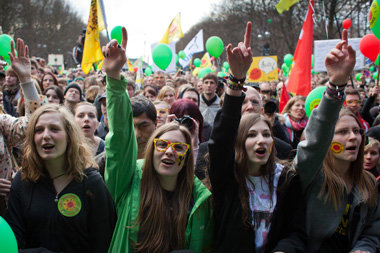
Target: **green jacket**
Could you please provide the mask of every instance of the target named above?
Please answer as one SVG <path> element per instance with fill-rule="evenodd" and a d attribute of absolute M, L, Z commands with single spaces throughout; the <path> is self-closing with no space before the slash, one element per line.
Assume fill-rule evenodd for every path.
<path fill-rule="evenodd" d="M 114 199 L 118 216 L 117 222 L 110 247 L 109 252 L 134 252 L 133 244 L 137 242 L 138 236 L 138 226 L 135 225 L 138 215 L 140 203 L 140 182 L 142 174 L 142 168 L 143 162 L 137 162 L 137 142 L 135 136 L 131 103 L 126 91 L 127 81 L 122 77 L 121 81 L 107 77 L 107 107 L 109 126 L 109 132 L 106 138 L 106 159 L 105 180 L 109 190 Z M 198 252 L 210 251 L 212 245 L 214 229 L 210 199 L 211 194 L 205 186 L 195 177 L 193 191 L 194 204 L 187 223 L 185 248 Z"/>

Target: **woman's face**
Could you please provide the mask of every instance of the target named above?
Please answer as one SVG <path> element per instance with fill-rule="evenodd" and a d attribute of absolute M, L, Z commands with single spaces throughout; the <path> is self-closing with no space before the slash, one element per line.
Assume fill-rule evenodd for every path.
<path fill-rule="evenodd" d="M 188 99 L 192 101 L 197 105 L 198 105 L 198 94 L 196 92 L 192 91 L 185 91 L 183 95 L 184 100 L 185 99 Z"/>
<path fill-rule="evenodd" d="M 67 147 L 68 139 L 62 120 L 59 113 L 55 112 L 48 112 L 41 115 L 37 121 L 36 126 L 35 124 L 34 143 L 38 154 L 44 161 L 51 161 L 60 160 L 64 162 Z"/>
<path fill-rule="evenodd" d="M 153 95 L 148 92 L 146 92 L 145 95 L 146 99 L 147 98 L 152 102 L 154 102 L 156 100 L 156 96 Z"/>
<path fill-rule="evenodd" d="M 47 98 L 49 104 L 50 103 L 60 104 L 60 100 L 55 90 L 51 89 L 49 89 L 45 94 Z"/>
<path fill-rule="evenodd" d="M 259 121 L 252 125 L 248 132 L 248 134 L 245 143 L 245 147 L 247 154 L 249 160 L 251 164 L 259 165 L 260 166 L 266 164 L 272 151 L 273 145 L 273 140 L 270 129 L 267 123 L 263 120 L 259 120 Z"/>
<path fill-rule="evenodd" d="M 184 144 L 187 142 L 183 134 L 178 130 L 173 130 L 165 133 L 159 137 L 160 141 L 156 141 L 155 148 L 153 154 L 153 162 L 154 168 L 160 177 L 164 177 L 169 178 L 177 177 L 182 168 L 183 168 L 188 150 Z M 177 144 L 173 147 L 170 143 L 184 143 L 182 144 Z"/>
<path fill-rule="evenodd" d="M 173 91 L 169 91 L 165 92 L 163 100 L 164 101 L 170 105 L 172 105 L 174 103 L 175 99 L 175 95 Z"/>
<path fill-rule="evenodd" d="M 297 122 L 303 119 L 305 115 L 305 102 L 302 100 L 297 100 L 290 109 L 290 113 L 289 114 L 292 119 Z"/>
<path fill-rule="evenodd" d="M 362 141 L 361 131 L 360 127 L 355 119 L 352 116 L 346 115 L 340 118 L 337 123 L 335 129 L 335 133 L 332 141 L 331 148 L 334 158 L 345 161 L 352 162 L 356 160 L 359 152 L 360 145 Z"/>
<path fill-rule="evenodd" d="M 52 76 L 48 74 L 47 74 L 43 77 L 42 84 L 43 84 L 43 88 L 44 90 L 49 87 L 49 86 L 54 85 L 54 80 Z"/>
<path fill-rule="evenodd" d="M 92 106 L 86 105 L 82 105 L 78 107 L 77 106 L 75 113 L 75 120 L 87 138 L 92 138 L 99 124 L 97 117 L 96 109 Z"/>
<path fill-rule="evenodd" d="M 155 105 L 157 113 L 157 128 L 161 126 L 166 123 L 166 120 L 169 112 L 169 108 L 164 104 L 160 103 L 160 104 Z"/>
<path fill-rule="evenodd" d="M 363 165 L 364 169 L 369 170 L 370 170 L 376 167 L 379 160 L 379 149 L 377 145 L 373 145 L 369 148 L 366 148 L 364 152 L 364 161 Z"/>

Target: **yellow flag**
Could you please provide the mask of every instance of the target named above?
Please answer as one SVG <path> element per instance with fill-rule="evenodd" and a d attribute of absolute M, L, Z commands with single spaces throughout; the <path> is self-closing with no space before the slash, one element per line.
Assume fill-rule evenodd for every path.
<path fill-rule="evenodd" d="M 162 38 L 160 42 L 161 43 L 168 44 L 175 39 L 178 39 L 183 37 L 183 33 L 181 27 L 180 17 L 180 13 L 178 13 L 172 21 L 169 26 Z"/>
<path fill-rule="evenodd" d="M 280 0 L 278 4 L 277 3 L 276 8 L 279 14 L 282 14 L 283 11 L 288 11 L 290 7 L 297 3 L 298 2 L 300 1 L 298 0 Z"/>
<path fill-rule="evenodd" d="M 129 59 L 128 57 L 127 59 L 128 71 L 133 72 L 134 72 L 134 68 L 132 64 Z"/>
<path fill-rule="evenodd" d="M 87 28 L 85 41 L 84 46 L 84 50 L 81 65 L 83 72 L 87 74 L 91 71 L 92 64 L 100 61 L 104 58 L 103 57 L 101 50 L 99 38 L 99 32 L 105 29 L 104 19 L 102 14 L 101 7 L 98 0 L 91 0 L 91 5 L 88 23 Z"/>
<path fill-rule="evenodd" d="M 211 67 L 212 65 L 210 57 L 208 53 L 206 52 L 202 58 L 201 59 L 201 64 L 200 68 L 202 68 Z"/>

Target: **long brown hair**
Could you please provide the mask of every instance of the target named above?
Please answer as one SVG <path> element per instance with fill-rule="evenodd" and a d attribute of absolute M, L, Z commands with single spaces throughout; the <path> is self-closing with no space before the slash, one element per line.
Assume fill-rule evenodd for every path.
<path fill-rule="evenodd" d="M 185 159 L 184 165 L 178 175 L 176 187 L 174 191 L 171 204 L 167 199 L 163 189 L 160 184 L 159 178 L 153 163 L 154 146 L 153 142 L 154 138 L 158 138 L 165 133 L 172 131 L 180 131 L 186 139 L 186 143 L 191 145 L 191 137 L 189 131 L 184 127 L 174 122 L 169 124 L 165 124 L 157 129 L 152 135 L 146 147 L 145 159 L 145 163 L 143 167 L 143 172 L 141 180 L 140 191 L 141 198 L 138 218 L 139 232 L 139 238 L 136 246 L 137 252 L 168 252 L 174 249 L 183 249 L 185 242 L 185 231 L 189 213 L 189 207 L 193 188 L 194 170 L 194 161 L 192 148 L 190 147 Z"/>
<path fill-rule="evenodd" d="M 86 144 L 83 134 L 79 127 L 76 123 L 72 114 L 66 107 L 55 104 L 46 104 L 35 111 L 31 118 L 26 131 L 26 137 L 24 145 L 24 158 L 22 164 L 22 180 L 26 179 L 35 182 L 41 177 L 46 176 L 46 172 L 44 167 L 44 163 L 42 159 L 38 154 L 34 140 L 35 131 L 35 127 L 41 115 L 50 112 L 58 113 L 64 126 L 68 141 L 65 156 L 66 165 L 65 167 L 67 174 L 71 176 L 77 181 L 81 181 L 84 175 L 83 170 L 90 166 L 97 167 L 96 163 Z"/>
<path fill-rule="evenodd" d="M 239 196 L 242 208 L 242 220 L 244 224 L 251 227 L 251 211 L 249 205 L 249 194 L 246 180 L 249 173 L 249 160 L 245 146 L 245 144 L 248 134 L 250 128 L 255 124 L 260 121 L 266 122 L 270 130 L 273 139 L 273 135 L 270 122 L 265 116 L 255 113 L 251 113 L 243 115 L 239 127 L 236 141 L 235 150 L 235 177 L 239 186 Z M 274 146 L 266 164 L 260 167 L 260 172 L 261 176 L 264 176 L 267 181 L 269 188 L 271 197 L 273 195 L 274 187 L 273 183 L 274 177 L 274 171 L 276 167 L 275 161 L 275 157 L 276 153 Z"/>
<path fill-rule="evenodd" d="M 349 175 L 349 180 L 357 187 L 358 193 L 357 199 L 359 199 L 365 203 L 369 203 L 372 207 L 377 204 L 377 189 L 376 180 L 369 171 L 364 170 L 363 166 L 365 139 L 365 135 L 363 130 L 362 136 L 362 140 L 359 148 L 359 152 L 356 160 L 352 162 L 348 171 Z M 323 163 L 322 169 L 324 176 L 323 186 L 318 196 L 320 198 L 324 198 L 325 203 L 332 204 L 336 210 L 342 204 L 342 200 L 346 199 L 346 185 L 343 179 L 339 175 L 336 170 L 336 166 L 334 163 L 335 159 L 331 150 L 329 150 Z M 362 127 L 357 117 L 350 110 L 343 108 L 340 113 L 338 121 L 344 116 L 350 116 L 355 120 L 359 127 Z"/>

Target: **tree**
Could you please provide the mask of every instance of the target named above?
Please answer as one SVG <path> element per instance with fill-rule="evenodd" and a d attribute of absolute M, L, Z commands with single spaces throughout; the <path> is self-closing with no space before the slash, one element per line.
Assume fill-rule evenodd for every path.
<path fill-rule="evenodd" d="M 215 35 L 221 37 L 225 43 L 230 42 L 235 45 L 240 41 L 243 36 L 245 25 L 247 21 L 252 21 L 253 25 L 252 30 L 252 44 L 253 54 L 257 56 L 263 55 L 264 46 L 270 46 L 269 50 L 271 55 L 278 55 L 280 60 L 286 53 L 294 53 L 302 26 L 308 7 L 308 1 L 304 0 L 291 7 L 291 9 L 280 15 L 276 10 L 275 6 L 279 1 L 263 0 L 220 0 L 219 3 L 213 6 L 213 11 L 200 22 L 192 27 L 177 44 L 178 50 L 182 49 L 200 29 L 204 29 L 204 37 L 206 41 L 208 37 Z M 350 30 L 351 37 L 361 37 L 370 32 L 369 31 L 367 16 L 371 0 L 324 0 L 320 1 L 315 1 L 314 30 L 314 40 L 340 38 L 341 23 L 347 18 L 352 19 L 352 26 Z M 224 61 L 226 57 L 224 53 L 221 57 Z"/>

